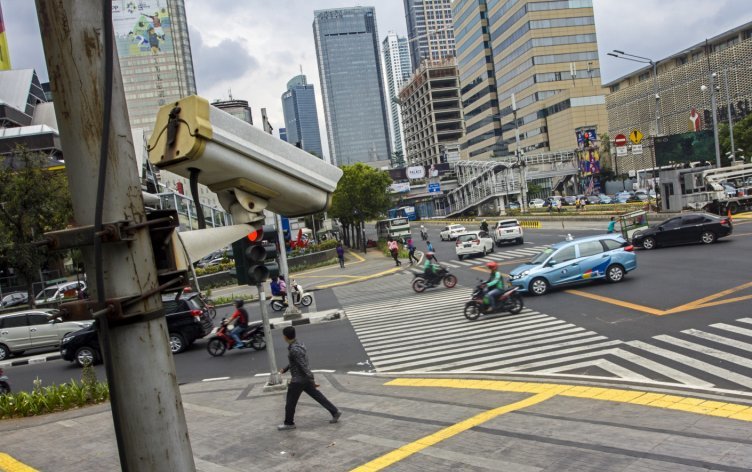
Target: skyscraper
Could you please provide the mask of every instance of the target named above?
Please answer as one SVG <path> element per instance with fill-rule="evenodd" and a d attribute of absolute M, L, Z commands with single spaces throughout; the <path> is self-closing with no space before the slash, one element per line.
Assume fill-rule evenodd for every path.
<path fill-rule="evenodd" d="M 412 66 L 413 71 L 417 69 L 423 59 L 439 60 L 445 57 L 455 55 L 455 42 L 454 38 L 451 0 L 404 0 L 405 11 Z"/>
<path fill-rule="evenodd" d="M 329 141 L 331 161 L 335 166 L 363 162 L 376 167 L 388 166 L 391 153 L 383 79 L 381 71 L 375 12 L 374 7 L 355 7 L 315 11 L 313 27 Z"/>
<path fill-rule="evenodd" d="M 394 152 L 404 152 L 403 122 L 397 97 L 402 86 L 410 79 L 411 73 L 411 67 L 408 43 L 407 38 L 397 36 L 395 33 L 390 31 L 383 41 L 382 46 L 388 90 L 388 97 L 391 110 L 391 119 L 392 141 Z"/>
<path fill-rule="evenodd" d="M 115 36 L 131 127 L 151 130 L 155 121 L 157 110 L 163 105 L 189 95 L 196 94 L 196 89 L 186 16 L 183 0 L 141 0 L 137 3 L 125 0 L 112 0 L 112 12 Z"/>
<path fill-rule="evenodd" d="M 219 108 L 236 117 L 250 124 L 253 124 L 251 109 L 247 100 L 238 100 L 234 99 L 230 96 L 229 100 L 217 100 L 211 103 L 212 106 Z"/>
<path fill-rule="evenodd" d="M 287 89 L 281 96 L 286 132 L 286 141 L 296 146 L 299 142 L 302 149 L 323 159 L 323 155 L 315 99 L 314 85 L 306 82 L 306 76 L 301 74 L 291 79 L 287 84 Z"/>
<path fill-rule="evenodd" d="M 0 4 L 0 70 L 11 70 L 11 65 L 4 25 L 1 6 Z"/>

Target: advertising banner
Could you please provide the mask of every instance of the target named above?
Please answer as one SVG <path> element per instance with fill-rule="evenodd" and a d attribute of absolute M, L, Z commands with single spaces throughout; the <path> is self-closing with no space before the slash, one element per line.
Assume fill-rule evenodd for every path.
<path fill-rule="evenodd" d="M 155 55 L 173 52 L 172 24 L 168 12 L 167 4 L 168 0 L 112 0 L 112 13 L 114 30 L 119 58 Z"/>
<path fill-rule="evenodd" d="M 600 166 L 600 159 L 599 150 L 592 148 L 583 150 L 577 152 L 579 160 L 580 172 L 582 176 L 589 176 L 595 174 L 600 174 L 601 171 Z"/>
<path fill-rule="evenodd" d="M 422 167 L 424 166 L 413 166 L 405 168 L 388 169 L 389 174 L 393 181 L 401 181 L 409 179 L 419 179 L 424 178 L 435 179 L 439 178 L 447 173 L 451 171 L 449 163 L 440 163 Z"/>
<path fill-rule="evenodd" d="M 410 179 L 420 179 L 425 178 L 426 174 L 426 169 L 421 166 L 413 166 L 407 168 L 407 177 Z"/>
<path fill-rule="evenodd" d="M 715 155 L 713 132 L 709 130 L 695 132 L 691 132 L 660 137 L 655 139 L 655 148 L 656 162 L 658 166 L 674 164 L 675 163 L 687 163 L 700 161 L 713 160 Z"/>
<path fill-rule="evenodd" d="M 390 189 L 391 193 L 406 193 L 410 192 L 410 183 L 408 182 L 402 182 L 400 183 L 395 183 L 391 184 Z"/>

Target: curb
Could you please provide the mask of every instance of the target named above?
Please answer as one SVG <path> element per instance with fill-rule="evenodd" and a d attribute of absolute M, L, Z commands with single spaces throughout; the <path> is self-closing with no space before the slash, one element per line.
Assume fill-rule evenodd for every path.
<path fill-rule="evenodd" d="M 304 317 L 291 320 L 285 320 L 282 318 L 277 318 L 270 321 L 270 329 L 280 329 L 289 326 L 296 326 L 310 324 L 315 324 L 346 319 L 346 314 L 344 310 L 340 309 L 333 310 L 329 310 L 312 314 L 313 316 Z"/>
<path fill-rule="evenodd" d="M 52 354 L 44 357 L 31 357 L 17 360 L 0 362 L 0 368 L 11 367 L 33 364 L 39 364 L 55 360 L 63 359 L 60 354 Z"/>

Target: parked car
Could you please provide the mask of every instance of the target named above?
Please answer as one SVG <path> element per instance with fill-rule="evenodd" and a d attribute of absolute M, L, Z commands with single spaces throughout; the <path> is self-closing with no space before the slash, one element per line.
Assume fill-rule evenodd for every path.
<path fill-rule="evenodd" d="M 212 320 L 206 308 L 200 301 L 198 293 L 181 294 L 179 299 L 175 300 L 174 296 L 163 296 L 163 303 L 166 314 L 165 318 L 169 335 L 170 348 L 173 354 L 181 353 L 197 340 L 204 337 L 210 333 L 214 327 Z M 80 366 L 90 363 L 96 363 L 101 362 L 101 352 L 95 323 L 88 327 L 65 336 L 62 340 L 60 353 L 63 359 L 71 362 L 75 362 Z"/>
<path fill-rule="evenodd" d="M 453 224 L 445 227 L 440 233 L 440 237 L 442 241 L 455 240 L 459 234 L 463 233 L 467 230 L 463 225 L 457 224 Z"/>
<path fill-rule="evenodd" d="M 524 232 L 518 220 L 514 219 L 505 219 L 497 222 L 493 230 L 492 237 L 496 245 L 500 246 L 505 242 L 514 242 L 521 245 L 524 241 Z"/>
<path fill-rule="evenodd" d="M 224 257 L 216 257 L 218 258 L 214 258 L 207 261 L 201 261 L 200 260 L 196 267 L 205 268 L 215 266 L 222 264 L 222 263 L 227 261 L 228 260 Z"/>
<path fill-rule="evenodd" d="M 76 298 L 82 292 L 86 290 L 87 286 L 85 282 L 81 281 L 74 281 L 46 287 L 35 296 L 36 303 L 46 303 L 61 300 L 64 298 Z"/>
<path fill-rule="evenodd" d="M 651 227 L 633 234 L 632 239 L 634 245 L 646 249 L 651 249 L 662 246 L 697 243 L 711 244 L 719 238 L 730 235 L 733 231 L 733 223 L 729 218 L 703 213 L 690 213 L 671 218 Z"/>
<path fill-rule="evenodd" d="M 28 293 L 24 292 L 13 292 L 5 294 L 0 302 L 0 308 L 8 308 L 28 304 Z"/>
<path fill-rule="evenodd" d="M 560 200 L 562 202 L 562 206 L 564 205 L 563 198 L 564 197 L 553 195 L 555 196 L 551 196 L 547 197 L 545 206 L 551 206 L 553 202 L 555 207 Z"/>
<path fill-rule="evenodd" d="M 494 241 L 486 231 L 478 230 L 476 231 L 466 232 L 457 236 L 456 240 L 455 249 L 457 255 L 460 261 L 466 256 L 476 254 L 480 254 L 485 255 L 494 251 Z"/>
<path fill-rule="evenodd" d="M 542 208 L 546 205 L 546 201 L 542 199 L 537 198 L 529 201 L 529 206 L 533 208 Z"/>
<path fill-rule="evenodd" d="M 519 287 L 520 291 L 540 295 L 547 293 L 551 287 L 602 279 L 612 282 L 620 282 L 626 274 L 637 268 L 636 257 L 630 244 L 620 236 L 613 234 L 586 237 L 558 243 L 546 249 L 529 262 L 518 266 L 510 272 L 510 279 L 513 286 Z"/>
<path fill-rule="evenodd" d="M 600 204 L 601 202 L 601 200 L 599 196 L 595 195 L 589 195 L 591 196 L 587 196 L 586 199 L 587 204 Z"/>
<path fill-rule="evenodd" d="M 605 194 L 602 194 L 598 196 L 599 200 L 599 203 L 604 204 L 608 204 L 612 203 L 612 198 L 609 196 Z"/>
<path fill-rule="evenodd" d="M 573 205 L 575 205 L 578 198 L 577 196 L 567 196 L 563 197 L 563 205 L 575 206 Z"/>
<path fill-rule="evenodd" d="M 521 209 L 521 205 L 517 202 L 515 201 L 511 201 L 513 202 L 509 202 L 508 206 L 506 207 L 510 210 L 519 210 Z"/>
<path fill-rule="evenodd" d="M 36 309 L 34 310 L 20 311 L 0 316 L 0 360 L 6 359 L 12 355 L 20 355 L 25 351 L 31 349 L 54 348 L 60 345 L 63 337 L 88 325 L 91 323 L 71 322 L 65 322 L 58 318 L 59 311 L 50 309 Z"/>

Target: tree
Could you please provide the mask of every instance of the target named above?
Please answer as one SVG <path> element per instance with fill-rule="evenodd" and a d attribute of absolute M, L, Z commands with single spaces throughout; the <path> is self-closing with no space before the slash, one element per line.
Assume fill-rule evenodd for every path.
<path fill-rule="evenodd" d="M 742 148 L 743 152 L 735 152 L 738 160 L 742 155 L 748 157 L 744 160 L 749 162 L 749 156 L 752 156 L 752 113 L 744 118 L 734 123 L 734 143 L 737 150 Z M 731 149 L 729 128 L 728 123 L 722 123 L 719 127 L 719 142 L 721 150 L 721 154 L 724 158 Z"/>
<path fill-rule="evenodd" d="M 392 167 L 397 168 L 405 167 L 405 164 L 404 155 L 402 151 L 395 151 L 392 155 L 391 164 L 392 162 Z"/>
<path fill-rule="evenodd" d="M 388 189 L 391 183 L 391 179 L 387 173 L 376 169 L 362 163 L 351 165 L 342 166 L 343 174 L 333 195 L 330 215 L 340 220 L 345 227 L 345 233 L 350 226 L 360 230 L 366 220 L 378 218 L 385 214 L 391 205 L 391 201 Z M 361 230 L 357 232 L 356 240 L 360 239 Z"/>
<path fill-rule="evenodd" d="M 34 295 L 32 289 L 32 283 L 38 271 L 47 260 L 49 252 L 42 246 L 36 246 L 32 242 L 40 240 L 45 232 L 64 229 L 72 218 L 72 207 L 66 175 L 59 170 L 48 170 L 47 158 L 18 147 L 11 155 L 0 157 L 0 242 L 0 257 L 20 274 L 26 283 L 30 301 L 33 305 Z"/>

